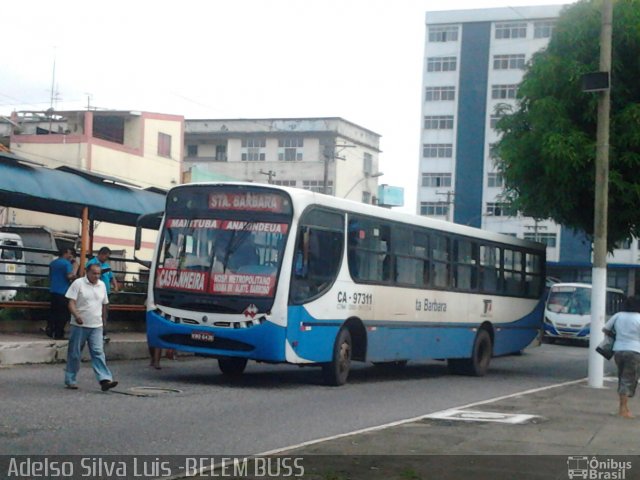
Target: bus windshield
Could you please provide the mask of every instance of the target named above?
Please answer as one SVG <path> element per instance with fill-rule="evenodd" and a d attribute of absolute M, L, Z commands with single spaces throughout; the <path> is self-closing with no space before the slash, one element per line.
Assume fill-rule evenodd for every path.
<path fill-rule="evenodd" d="M 3 260 L 22 260 L 22 250 L 4 249 L 0 249 L 0 258 Z M 0 243 L 0 247 L 3 245 L 14 247 L 20 246 L 17 241 L 7 240 L 2 240 Z"/>
<path fill-rule="evenodd" d="M 287 223 L 262 222 L 209 218 L 168 218 L 165 223 L 157 265 L 156 288 L 222 295 L 273 297 L 276 283 L 276 276 L 282 256 L 284 241 L 288 228 Z"/>
<path fill-rule="evenodd" d="M 567 287 L 560 287 L 552 288 L 548 298 L 547 307 L 548 310 L 555 313 L 564 313 L 584 315 L 590 314 L 591 302 L 591 288 Z"/>

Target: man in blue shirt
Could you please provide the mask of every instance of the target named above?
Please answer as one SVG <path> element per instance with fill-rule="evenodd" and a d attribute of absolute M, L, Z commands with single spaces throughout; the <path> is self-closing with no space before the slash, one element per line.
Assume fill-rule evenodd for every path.
<path fill-rule="evenodd" d="M 64 339 L 64 330 L 66 323 L 69 318 L 68 302 L 65 296 L 71 281 L 75 279 L 77 275 L 78 264 L 74 261 L 75 253 L 73 249 L 69 248 L 62 248 L 59 253 L 59 257 L 50 263 L 49 267 L 50 291 L 51 302 L 50 313 L 45 331 L 48 336 L 57 339 Z"/>
<path fill-rule="evenodd" d="M 109 247 L 103 246 L 98 252 L 98 254 L 86 263 L 86 268 L 93 264 L 98 264 L 101 269 L 101 279 L 104 283 L 107 291 L 107 296 L 109 296 L 112 286 L 114 291 L 118 291 L 119 286 L 117 281 L 108 262 L 111 254 L 111 251 Z M 104 319 L 103 332 L 103 339 L 105 343 L 110 342 L 106 332 L 106 327 L 108 315 L 108 310 Z"/>

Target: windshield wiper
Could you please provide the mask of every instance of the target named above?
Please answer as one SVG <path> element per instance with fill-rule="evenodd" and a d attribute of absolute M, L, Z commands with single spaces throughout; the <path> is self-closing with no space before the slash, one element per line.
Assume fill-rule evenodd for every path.
<path fill-rule="evenodd" d="M 223 261 L 223 273 L 225 273 L 227 268 L 227 264 L 230 256 L 242 245 L 245 239 L 249 233 L 249 228 L 258 223 L 254 221 L 247 221 L 243 227 L 241 231 L 234 230 L 228 244 Z"/>

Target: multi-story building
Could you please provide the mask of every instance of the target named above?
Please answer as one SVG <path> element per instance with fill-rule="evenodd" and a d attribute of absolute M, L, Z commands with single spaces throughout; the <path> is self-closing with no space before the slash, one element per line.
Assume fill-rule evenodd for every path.
<path fill-rule="evenodd" d="M 3 125 L 10 124 L 9 141 L 11 151 L 21 157 L 52 168 L 66 167 L 109 178 L 115 183 L 125 183 L 143 188 L 153 187 L 167 189 L 180 182 L 182 167 L 184 118 L 180 116 L 143 112 L 83 110 L 59 112 L 14 112 L 9 119 L 3 119 Z M 80 223 L 79 219 L 9 208 L 4 210 L 0 222 L 27 225 L 42 225 L 58 231 L 76 234 L 80 232 Z M 96 225 L 93 234 L 94 246 L 106 245 L 119 252 L 126 251 L 127 256 L 132 257 L 134 233 L 131 227 L 102 223 Z M 150 235 L 145 244 L 149 247 L 154 239 Z"/>
<path fill-rule="evenodd" d="M 276 184 L 301 188 L 369 203 L 374 203 L 380 174 L 378 169 L 379 145 L 380 135 L 338 117 L 324 118 L 211 119 L 185 121 L 185 151 L 184 166 L 187 179 L 203 178 L 203 172 L 211 178 L 232 179 Z"/>
<path fill-rule="evenodd" d="M 591 281 L 591 244 L 585 237 L 548 220 L 538 221 L 509 211 L 502 202 L 503 180 L 491 155 L 491 145 L 499 139 L 495 127 L 497 121 L 496 106 L 503 103 L 515 105 L 517 88 L 523 77 L 525 66 L 534 53 L 547 45 L 563 5 L 519 7 L 427 12 L 422 93 L 422 121 L 417 203 L 417 213 L 547 243 L 548 274 L 567 280 Z M 630 293 L 635 292 L 635 277 L 638 265 L 638 241 L 618 246 L 609 262 L 609 284 L 623 288 Z"/>

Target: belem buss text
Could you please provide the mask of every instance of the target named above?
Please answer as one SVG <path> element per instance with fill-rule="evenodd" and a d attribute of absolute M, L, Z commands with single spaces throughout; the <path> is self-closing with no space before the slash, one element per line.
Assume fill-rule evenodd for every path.
<path fill-rule="evenodd" d="M 66 478 L 74 475 L 78 467 L 79 476 L 91 478 L 119 478 L 142 477 L 155 478 L 173 475 L 171 463 L 157 457 L 152 460 L 133 457 L 130 461 L 117 461 L 96 457 L 85 457 L 71 461 L 52 460 L 46 457 L 41 460 L 10 458 L 7 478 Z M 259 477 L 299 477 L 304 475 L 304 469 L 301 458 L 272 457 L 256 457 L 250 461 L 246 458 L 225 458 L 219 459 L 199 457 L 186 457 L 182 467 L 174 467 L 177 473 L 182 473 L 187 476 L 204 475 L 215 477 L 240 477 L 252 475 Z"/>

